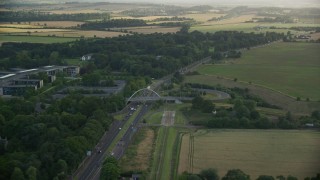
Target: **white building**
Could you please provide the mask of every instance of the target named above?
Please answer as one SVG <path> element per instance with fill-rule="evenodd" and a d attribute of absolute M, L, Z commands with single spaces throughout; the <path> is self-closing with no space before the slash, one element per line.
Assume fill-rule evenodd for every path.
<path fill-rule="evenodd" d="M 82 61 L 87 61 L 92 60 L 92 54 L 86 54 L 88 55 L 83 55 L 81 58 Z"/>

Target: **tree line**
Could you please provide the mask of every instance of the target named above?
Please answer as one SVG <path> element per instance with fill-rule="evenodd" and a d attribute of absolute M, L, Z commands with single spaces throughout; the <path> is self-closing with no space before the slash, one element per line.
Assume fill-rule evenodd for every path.
<path fill-rule="evenodd" d="M 0 66 L 3 69 L 8 69 L 16 67 L 25 68 L 33 68 L 46 65 L 63 65 L 67 62 L 63 59 L 78 58 L 85 54 L 94 54 L 93 63 L 97 69 L 104 69 L 108 68 L 111 71 L 116 71 L 141 76 L 148 76 L 154 78 L 158 78 L 174 72 L 178 69 L 187 65 L 199 59 L 221 52 L 242 48 L 246 48 L 262 44 L 281 39 L 286 35 L 276 33 L 256 34 L 231 31 L 218 32 L 214 33 L 202 33 L 198 31 L 194 31 L 190 33 L 187 32 L 188 28 L 187 26 L 179 32 L 175 34 L 162 34 L 158 33 L 146 35 L 141 34 L 137 34 L 105 39 L 81 39 L 75 42 L 56 44 L 9 43 L 3 43 L 0 49 Z M 214 53 L 211 49 L 215 49 Z"/>
<path fill-rule="evenodd" d="M 196 174 L 185 172 L 179 175 L 178 179 L 181 180 L 219 180 L 220 178 L 218 175 L 217 170 L 212 168 L 202 170 L 199 174 Z M 223 180 L 251 180 L 252 178 L 247 174 L 241 170 L 239 169 L 231 169 L 227 171 L 227 173 L 220 179 Z M 261 175 L 255 180 L 298 180 L 298 178 L 294 176 L 290 175 L 287 176 L 279 175 L 275 177 L 268 175 Z M 304 180 L 320 180 L 320 173 L 319 173 L 315 175 L 317 176 L 311 177 L 305 177 Z"/>
<path fill-rule="evenodd" d="M 12 99 L 5 101 L 0 98 L 0 131 L 1 137 L 7 140 L 4 144 L 1 140 L 0 147 L 0 179 L 41 179 L 45 180 L 50 179 L 65 179 L 75 170 L 86 155 L 87 151 L 91 150 L 94 152 L 93 148 L 105 131 L 107 130 L 113 119 L 108 113 L 114 112 L 124 107 L 124 100 L 122 96 L 112 96 L 107 98 L 89 97 L 85 97 L 79 94 L 72 94 L 63 99 L 53 102 L 50 106 L 44 102 L 42 112 L 35 111 L 36 104 L 32 101 L 17 99 Z"/>
<path fill-rule="evenodd" d="M 145 21 L 144 20 L 136 19 L 110 19 L 112 20 L 105 21 L 89 22 L 85 23 L 80 26 L 83 29 L 102 30 L 104 30 L 110 28 L 130 27 L 142 26 L 146 26 L 147 25 Z"/>
<path fill-rule="evenodd" d="M 109 13 L 86 13 L 66 14 L 52 14 L 47 12 L 37 11 L 0 11 L 0 21 L 3 22 L 15 22 L 46 21 L 84 21 L 88 20 L 95 19 L 109 20 L 111 16 L 110 15 Z"/>

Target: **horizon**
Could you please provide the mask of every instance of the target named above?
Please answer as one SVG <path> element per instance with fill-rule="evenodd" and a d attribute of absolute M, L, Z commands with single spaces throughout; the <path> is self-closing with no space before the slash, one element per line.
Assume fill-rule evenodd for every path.
<path fill-rule="evenodd" d="M 53 1 L 45 0 L 11 0 L 7 1 L 5 0 L 1 0 L 0 2 L 5 3 L 11 2 L 14 3 L 59 3 L 72 2 L 76 2 L 85 3 L 83 2 L 92 3 L 100 2 L 121 3 L 139 3 L 162 4 L 174 5 L 187 6 L 201 5 L 222 6 L 247 6 L 251 7 L 262 6 L 272 7 L 293 8 L 301 8 L 303 7 L 310 8 L 314 7 L 319 8 L 320 6 L 320 1 L 316 0 L 306 0 L 302 1 L 298 0 L 231 0 L 227 1 L 221 0 L 204 0 L 200 3 L 194 0 L 156 0 L 151 2 L 147 0 L 80 0 L 76 1 L 72 0 L 51 0 Z"/>

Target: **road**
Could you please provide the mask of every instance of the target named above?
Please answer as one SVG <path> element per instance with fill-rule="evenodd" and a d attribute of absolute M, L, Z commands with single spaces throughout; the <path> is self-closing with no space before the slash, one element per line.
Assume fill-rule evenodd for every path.
<path fill-rule="evenodd" d="M 105 133 L 96 146 L 91 156 L 86 157 L 77 170 L 72 176 L 71 179 L 88 180 L 98 180 L 100 176 L 101 166 L 105 157 L 108 155 L 112 154 L 118 159 L 120 159 L 128 145 L 134 132 L 137 130 L 138 126 L 137 126 L 139 121 L 142 117 L 148 110 L 148 105 L 144 105 L 130 127 L 122 138 L 117 144 L 115 148 L 112 152 L 106 152 L 109 147 L 112 143 L 115 138 L 118 134 L 120 130 L 119 128 L 123 128 L 124 124 L 128 121 L 129 117 L 128 116 L 122 121 L 114 121 L 112 125 L 109 127 L 109 131 Z M 207 57 L 192 64 L 186 67 L 184 72 L 190 71 L 201 64 L 211 60 L 211 58 Z M 173 74 L 167 76 L 152 84 L 151 87 L 153 89 L 157 89 L 165 82 L 172 78 Z M 132 111 L 129 107 L 128 115 L 132 113 Z"/>
<path fill-rule="evenodd" d="M 124 135 L 111 152 L 106 152 L 120 131 L 120 130 L 128 120 L 130 117 L 129 115 L 133 113 L 134 110 L 129 110 L 128 114 L 124 120 L 120 121 L 116 121 L 109 127 L 110 131 L 103 136 L 100 141 L 97 145 L 92 155 L 83 162 L 82 167 L 78 169 L 78 171 L 74 174 L 73 178 L 81 180 L 98 180 L 100 176 L 100 172 L 102 167 L 102 164 L 106 156 L 113 155 L 116 159 L 120 159 L 123 155 L 130 142 L 132 137 L 138 128 L 138 123 L 146 112 L 148 111 L 149 106 L 147 104 L 142 106 L 141 109 Z M 133 105 L 132 106 L 135 110 L 137 106 Z"/>
<path fill-rule="evenodd" d="M 97 170 L 100 170 L 102 164 L 104 159 L 108 154 L 109 156 L 109 152 L 106 152 L 109 147 L 113 141 L 120 131 L 120 130 L 128 120 L 130 118 L 129 114 L 132 114 L 134 110 L 129 110 L 128 115 L 121 121 L 115 121 L 110 125 L 109 130 L 103 136 L 92 152 L 91 156 L 87 156 L 81 164 L 77 171 L 73 174 L 71 179 L 76 179 L 83 180 L 92 179 L 92 177 L 97 175 Z"/>
<path fill-rule="evenodd" d="M 124 135 L 116 145 L 114 149 L 112 150 L 111 155 L 115 157 L 115 158 L 119 160 L 123 155 L 131 140 L 131 139 L 138 128 L 138 123 L 146 112 L 148 111 L 148 105 L 143 105 L 143 106 L 128 129 Z M 101 167 L 95 170 L 95 172 L 87 179 L 94 180 L 99 180 L 101 171 Z M 101 164 L 103 163 L 102 161 Z"/>

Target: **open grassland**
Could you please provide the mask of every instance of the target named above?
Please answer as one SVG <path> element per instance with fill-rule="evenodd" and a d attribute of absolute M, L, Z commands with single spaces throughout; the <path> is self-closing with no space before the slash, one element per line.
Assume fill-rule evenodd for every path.
<path fill-rule="evenodd" d="M 288 96 L 277 91 L 260 86 L 251 83 L 240 81 L 236 82 L 232 79 L 214 75 L 196 75 L 194 76 L 186 76 L 185 81 L 187 83 L 198 83 L 210 85 L 215 86 L 222 86 L 230 88 L 238 87 L 241 88 L 248 88 L 251 95 L 252 94 L 258 96 L 263 99 L 270 104 L 275 105 L 281 107 L 285 111 L 290 111 L 294 114 L 298 116 L 310 115 L 312 111 L 320 109 L 320 102 L 308 102 L 302 99 L 304 101 L 296 101 L 296 99 Z M 267 114 L 272 115 L 272 112 L 268 112 Z"/>
<path fill-rule="evenodd" d="M 41 28 L 45 27 L 50 28 L 64 28 L 73 27 L 77 27 L 77 25 L 81 25 L 85 23 L 84 22 L 76 21 L 32 21 L 28 22 L 22 22 L 19 24 L 15 22 L 9 23 L 11 22 L 2 22 L 0 23 L 0 27 L 4 27 L 19 28 Z"/>
<path fill-rule="evenodd" d="M 155 133 L 153 129 L 147 128 L 142 128 L 134 137 L 134 139 L 131 145 L 130 144 L 127 150 L 126 149 L 125 155 L 121 158 L 120 162 L 120 166 L 121 166 L 123 172 L 132 171 L 147 171 L 151 164 L 150 165 L 151 154 L 155 137 Z"/>
<path fill-rule="evenodd" d="M 172 171 L 171 171 L 173 167 L 172 168 L 173 151 L 177 134 L 177 130 L 174 128 L 169 126 L 166 138 L 166 144 L 163 146 L 166 148 L 163 148 L 164 154 L 162 163 L 161 176 L 162 177 L 158 179 L 170 179 Z M 163 127 L 166 128 L 168 127 Z"/>
<path fill-rule="evenodd" d="M 39 25 L 34 25 L 30 23 L 31 24 L 23 24 L 11 23 L 13 24 L 5 22 L 1 22 L 0 25 L 1 28 L 5 28 L 3 27 L 10 28 L 23 28 L 21 29 L 26 28 L 43 28 L 38 26 Z"/>
<path fill-rule="evenodd" d="M 163 112 L 164 111 L 158 110 L 160 111 L 150 111 L 144 116 L 146 121 L 146 123 L 151 124 L 161 124 L 161 120 Z"/>
<path fill-rule="evenodd" d="M 242 22 L 240 16 L 239 19 L 228 19 L 220 21 L 212 22 L 208 22 L 204 24 L 199 24 L 191 27 L 190 31 L 199 30 L 197 31 L 208 32 L 226 31 L 240 31 L 247 32 L 264 33 L 268 31 L 270 32 L 285 33 L 289 31 L 293 34 L 298 34 L 305 33 L 300 31 L 289 30 L 289 28 L 294 27 L 319 27 L 320 25 L 320 24 L 316 24 L 296 23 L 290 23 L 286 24 L 278 23 L 244 23 L 243 18 Z M 255 30 L 254 27 L 258 27 L 256 26 L 264 27 L 260 30 Z M 275 27 L 278 29 L 270 29 L 270 27 Z"/>
<path fill-rule="evenodd" d="M 51 29 L 35 28 L 11 28 L 7 27 L 5 28 L 0 28 L 0 33 L 12 34 L 15 33 L 26 33 L 30 32 L 32 34 L 40 33 L 51 32 L 67 32 L 71 30 L 65 29 Z"/>
<path fill-rule="evenodd" d="M 320 156 L 319 152 L 320 144 L 320 131 L 288 130 L 199 130 L 197 133 L 185 135 L 182 140 L 180 154 L 179 173 L 186 171 L 197 173 L 206 168 L 216 168 L 220 177 L 224 176 L 229 169 L 240 169 L 251 176 L 252 180 L 256 178 L 260 175 L 271 175 L 275 177 L 279 175 L 292 175 L 302 179 L 308 176 L 313 176 L 319 173 Z"/>
<path fill-rule="evenodd" d="M 210 21 L 203 24 L 204 25 L 216 25 L 227 24 L 244 23 L 244 22 L 252 20 L 252 18 L 254 18 L 259 17 L 255 14 L 246 14 L 248 15 L 243 15 L 230 18 L 225 19 L 218 21 Z"/>
<path fill-rule="evenodd" d="M 74 41 L 78 39 L 79 38 L 55 37 L 49 37 L 31 36 L 14 36 L 0 35 L 0 43 L 7 42 L 22 42 L 39 43 L 60 43 Z"/>
<path fill-rule="evenodd" d="M 294 97 L 309 98 L 312 100 L 316 101 L 320 100 L 320 52 L 319 54 L 320 44 L 302 43 L 275 43 L 269 46 L 252 49 L 252 50 L 243 52 L 243 57 L 228 64 L 206 65 L 201 66 L 198 70 L 201 74 L 223 76 L 232 79 L 236 78 L 240 81 L 249 82 L 276 90 Z"/>
<path fill-rule="evenodd" d="M 120 35 L 125 35 L 128 33 L 116 32 L 107 31 L 85 30 L 81 30 L 61 29 L 26 29 L 8 28 L 0 28 L 0 34 L 13 35 L 22 35 L 41 36 L 49 36 L 68 37 L 98 37 L 102 38 L 109 37 L 116 37 Z"/>
<path fill-rule="evenodd" d="M 31 33 L 32 35 L 47 36 L 52 36 L 69 37 L 89 37 L 87 38 L 94 37 L 98 37 L 102 38 L 109 37 L 117 37 L 120 35 L 126 35 L 126 33 L 118 32 L 102 31 L 90 30 L 86 31 L 74 30 L 69 30 L 71 31 L 63 32 L 58 32 L 60 31 L 54 32 L 45 32 Z"/>

